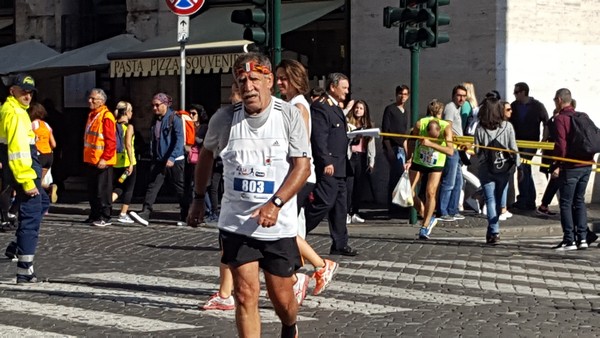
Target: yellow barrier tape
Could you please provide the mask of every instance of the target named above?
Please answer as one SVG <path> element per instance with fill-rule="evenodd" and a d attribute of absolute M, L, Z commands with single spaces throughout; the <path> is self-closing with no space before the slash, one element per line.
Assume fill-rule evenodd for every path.
<path fill-rule="evenodd" d="M 515 153 L 528 156 L 538 156 L 538 157 L 551 159 L 557 161 L 568 162 L 580 164 L 587 164 L 597 167 L 592 171 L 600 172 L 600 164 L 592 161 L 585 161 L 574 159 L 539 154 L 527 152 L 514 151 L 509 149 L 492 147 L 480 145 L 477 145 L 478 148 Z M 545 142 L 523 141 L 517 140 L 517 146 L 525 144 L 524 148 L 537 149 L 538 144 L 546 144 L 544 149 L 548 150 L 552 150 L 554 146 L 554 143 Z M 461 144 L 468 149 L 475 148 L 474 142 L 474 138 L 469 136 L 455 136 L 453 142 L 449 143 Z M 439 141 L 439 139 L 425 136 L 404 134 L 386 133 L 380 133 L 380 136 L 395 137 L 400 137 L 410 139 L 428 139 L 434 141 Z M 523 163 L 545 167 L 549 167 L 549 165 L 541 163 L 533 162 L 530 160 L 522 159 L 521 163 Z M 546 145 L 551 143 L 552 147 Z"/>

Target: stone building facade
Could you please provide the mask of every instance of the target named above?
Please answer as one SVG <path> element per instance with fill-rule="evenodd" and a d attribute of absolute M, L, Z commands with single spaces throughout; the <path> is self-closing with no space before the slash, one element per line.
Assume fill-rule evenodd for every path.
<path fill-rule="evenodd" d="M 600 51 L 598 38 L 600 27 L 594 23 L 600 12 L 600 6 L 596 0 L 542 0 L 534 1 L 512 0 L 452 0 L 450 5 L 440 8 L 451 16 L 451 24 L 445 28 L 449 32 L 450 42 L 421 52 L 420 63 L 420 112 L 423 116 L 425 104 L 434 97 L 448 103 L 453 85 L 466 81 L 474 82 L 479 99 L 489 90 L 497 89 L 508 102 L 514 99 L 512 93 L 514 82 L 525 81 L 530 85 L 532 95 L 545 104 L 550 114 L 554 108 L 552 100 L 555 90 L 561 87 L 570 87 L 578 103 L 578 110 L 587 111 L 600 126 L 600 113 L 594 113 L 594 98 L 600 84 L 597 74 Z M 99 0 L 79 1 L 15 0 L 15 36 L 17 41 L 35 37 L 59 51 L 69 50 L 103 38 L 123 33 L 131 33 L 143 41 L 176 27 L 176 18 L 168 9 L 164 0 Z M 326 45 L 328 55 L 339 53 L 340 58 L 328 63 L 327 68 L 331 71 L 343 70 L 350 73 L 352 99 L 364 99 L 369 103 L 374 122 L 380 126 L 383 108 L 394 100 L 394 87 L 400 84 L 410 84 L 410 53 L 398 46 L 398 28 L 387 29 L 382 26 L 383 7 L 398 6 L 400 0 L 380 0 L 376 1 L 346 0 L 344 11 L 348 16 L 328 27 L 332 41 Z M 131 87 L 137 87 L 123 97 L 148 97 L 159 87 L 176 93 L 179 79 L 174 76 L 147 78 L 141 86 L 131 79 L 120 82 L 100 77 L 100 85 L 112 85 L 116 91 Z M 374 176 L 377 187 L 384 187 L 387 176 L 387 166 L 382 155 L 378 156 Z M 221 86 L 218 90 L 209 94 L 224 97 L 230 80 L 221 76 L 208 80 Z M 61 97 L 60 80 L 54 79 L 45 88 L 49 96 Z M 143 123 L 147 123 L 147 100 L 133 99 Z M 587 199 L 600 201 L 600 183 L 592 179 Z M 312 53 L 304 53 L 313 64 L 318 62 L 325 47 L 316 48 Z M 307 33 L 299 29 L 286 35 L 295 39 Z M 545 178 L 536 176 L 538 190 L 545 186 Z M 380 194 L 375 196 L 377 201 L 383 202 L 385 189 L 376 189 Z"/>
<path fill-rule="evenodd" d="M 420 60 L 420 116 L 424 115 L 427 102 L 435 98 L 449 103 L 453 86 L 462 82 L 473 82 L 479 98 L 492 89 L 497 89 L 505 100 L 514 101 L 513 88 L 515 83 L 523 81 L 530 85 L 530 95 L 543 102 L 551 116 L 554 107 L 553 98 L 556 90 L 562 87 L 569 87 L 578 103 L 577 109 L 589 113 L 595 121 L 600 126 L 600 113 L 596 113 L 595 100 L 600 80 L 597 76 L 600 65 L 596 62 L 600 57 L 600 27 L 594 23 L 600 12 L 598 1 L 582 0 L 544 0 L 538 1 L 504 0 L 485 1 L 477 0 L 452 0 L 449 6 L 439 7 L 452 18 L 450 25 L 443 28 L 449 32 L 450 41 L 433 49 L 422 50 Z M 410 84 L 410 52 L 398 46 L 398 28 L 388 29 L 383 26 L 383 7 L 388 6 L 399 6 L 399 0 L 364 1 L 351 0 L 351 77 L 352 97 L 365 99 L 369 103 L 374 121 L 380 126 L 384 106 L 394 101 L 394 88 L 400 84 Z M 384 187 L 387 168 L 384 157 L 380 155 L 375 166 L 380 186 Z M 592 177 L 588 189 L 587 200 L 600 201 L 600 184 Z M 538 174 L 535 178 L 540 201 L 546 183 L 546 178 Z"/>

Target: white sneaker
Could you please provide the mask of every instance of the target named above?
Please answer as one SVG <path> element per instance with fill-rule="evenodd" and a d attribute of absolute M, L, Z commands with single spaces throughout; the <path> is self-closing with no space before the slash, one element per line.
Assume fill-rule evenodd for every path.
<path fill-rule="evenodd" d="M 351 224 L 352 220 L 352 217 L 348 214 L 347 213 L 346 224 Z"/>
<path fill-rule="evenodd" d="M 565 242 L 561 243 L 557 246 L 554 249 L 557 251 L 568 251 L 577 250 L 578 248 L 575 242 L 571 243 L 573 244 L 564 243 Z M 587 243 L 586 244 L 587 246 Z"/>
<path fill-rule="evenodd" d="M 506 213 L 502 213 L 501 215 L 500 213 L 499 220 L 501 221 L 505 221 L 509 218 L 504 214 Z"/>
<path fill-rule="evenodd" d="M 507 219 L 513 217 L 513 214 L 511 212 L 507 211 L 501 214 L 504 215 Z"/>
<path fill-rule="evenodd" d="M 366 221 L 357 214 L 354 214 L 351 218 L 351 222 L 354 223 L 363 223 Z"/>
<path fill-rule="evenodd" d="M 120 214 L 118 219 L 116 220 L 120 223 L 129 224 L 136 223 L 126 214 Z"/>
<path fill-rule="evenodd" d="M 149 224 L 149 222 L 144 218 L 148 213 L 141 212 L 142 215 L 139 214 L 133 211 L 130 211 L 129 214 L 135 222 L 136 221 L 144 226 L 148 226 Z"/>
<path fill-rule="evenodd" d="M 582 240 L 578 246 L 578 250 L 586 250 L 588 247 L 587 241 L 586 240 Z"/>
<path fill-rule="evenodd" d="M 310 278 L 308 275 L 301 273 L 296 273 L 297 280 L 293 287 L 294 294 L 298 303 L 298 305 L 301 305 L 303 301 L 306 296 L 309 282 Z"/>
<path fill-rule="evenodd" d="M 103 227 L 108 226 L 112 224 L 110 221 L 101 220 L 97 220 L 92 223 L 92 225 L 99 227 Z"/>

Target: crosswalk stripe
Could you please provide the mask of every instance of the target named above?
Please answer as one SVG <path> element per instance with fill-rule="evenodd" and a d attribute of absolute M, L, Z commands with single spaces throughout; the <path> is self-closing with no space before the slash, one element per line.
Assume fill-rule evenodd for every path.
<path fill-rule="evenodd" d="M 596 267 L 592 266 L 577 264 L 578 256 L 573 256 L 572 260 L 566 259 L 563 261 L 559 262 L 541 261 L 525 259 L 518 259 L 510 260 L 510 263 L 522 264 L 529 265 L 552 268 L 559 268 L 571 270 L 575 269 L 591 273 L 594 272 L 600 272 L 600 267 Z M 586 278 L 590 278 L 589 277 L 586 273 Z M 582 262 L 587 262 L 586 260 Z"/>
<path fill-rule="evenodd" d="M 431 284 L 453 285 L 481 290 L 512 294 L 529 295 L 541 297 L 560 299 L 579 299 L 600 298 L 594 291 L 596 287 L 590 283 L 585 285 L 575 284 L 579 290 L 567 291 L 533 287 L 518 284 L 504 283 L 495 280 L 491 281 L 480 280 L 479 277 L 489 277 L 498 279 L 498 274 L 493 273 L 485 274 L 481 272 L 462 269 L 452 269 L 436 266 L 392 262 L 386 261 L 354 261 L 348 263 L 353 265 L 405 269 L 405 268 L 426 271 L 432 271 L 471 277 L 477 277 L 478 279 L 457 278 L 410 274 L 401 271 L 393 272 L 365 269 L 360 269 L 340 268 L 339 274 L 377 278 L 394 281 L 399 280 L 413 282 L 419 282 Z M 532 278 L 513 278 L 513 276 L 505 275 L 509 280 L 517 282 L 530 282 Z M 583 294 L 582 286 L 587 288 L 590 292 L 594 292 L 594 294 Z M 555 281 L 557 285 L 567 281 Z M 549 285 L 546 281 L 542 280 L 542 283 Z"/>
<path fill-rule="evenodd" d="M 471 306 L 500 303 L 502 301 L 495 299 L 485 299 L 477 297 L 466 296 L 416 290 L 393 287 L 388 287 L 377 284 L 361 283 L 352 283 L 335 280 L 329 285 L 327 290 L 333 290 L 339 292 L 372 296 L 385 297 L 426 302 L 467 306 Z M 211 267 L 200 267 L 177 268 L 177 270 L 200 275 L 208 276 L 212 275 L 213 271 Z M 335 303 L 342 304 L 339 299 L 311 296 L 310 298 L 316 298 L 330 306 L 336 306 Z M 370 270 L 364 272 L 356 270 L 360 276 L 369 277 Z M 345 269 L 340 267 L 338 271 L 345 271 Z M 407 309 L 398 308 L 403 312 Z"/>
<path fill-rule="evenodd" d="M 57 338 L 61 337 L 64 338 L 75 338 L 76 336 L 61 334 L 45 331 L 40 331 L 27 328 L 23 328 L 14 326 L 4 325 L 0 324 L 0 337 L 34 337 Z"/>
<path fill-rule="evenodd" d="M 218 284 L 195 281 L 189 281 L 167 277 L 153 276 L 149 276 L 116 272 L 109 272 L 105 273 L 101 273 L 79 274 L 71 275 L 71 277 L 116 283 L 141 286 L 156 286 L 164 288 L 171 288 L 174 292 L 178 289 L 197 292 L 201 290 L 208 290 L 211 292 L 218 290 Z M 280 321 L 274 311 L 270 309 L 260 309 L 261 322 L 266 323 L 279 323 Z M 199 311 L 198 314 L 224 318 L 234 319 L 235 315 L 234 311 Z M 165 296 L 156 297 L 158 296 L 145 295 L 141 292 L 119 291 L 121 293 L 125 293 L 132 297 L 136 297 L 141 294 L 150 299 L 158 298 L 160 300 L 166 298 Z M 317 320 L 314 318 L 298 316 L 298 320 L 306 321 Z M 176 303 L 181 302 L 178 297 L 168 297 L 170 302 Z M 198 299 L 184 301 L 188 306 L 190 302 L 198 306 Z M 112 294 L 115 290 L 108 291 Z"/>
<path fill-rule="evenodd" d="M 355 313 L 359 313 L 367 315 L 399 312 L 404 311 L 410 311 L 411 309 L 393 306 L 382 305 L 371 303 L 367 303 L 356 301 L 349 301 L 341 299 L 335 299 L 328 297 L 316 296 L 308 295 L 302 304 L 302 308 L 318 308 L 337 311 L 342 311 Z M 192 266 L 194 267 L 173 268 L 169 270 L 177 271 L 204 276 L 218 276 L 219 268 L 212 266 Z"/>
<path fill-rule="evenodd" d="M 571 287 L 581 287 L 578 283 L 572 281 L 577 279 L 581 280 L 587 284 L 591 281 L 600 281 L 600 276 L 593 274 L 586 274 L 565 272 L 550 270 L 542 270 L 528 267 L 526 268 L 515 264 L 511 259 L 510 264 L 503 264 L 495 262 L 473 262 L 461 260 L 425 260 L 422 262 L 429 262 L 433 264 L 449 264 L 468 267 L 474 267 L 482 269 L 492 269 L 495 271 L 500 271 L 509 272 L 510 274 L 494 274 L 497 278 L 506 279 L 513 278 L 516 280 L 521 280 L 538 283 L 545 283 L 553 286 L 562 287 L 566 286 Z M 567 266 L 570 269 L 591 270 L 595 270 L 594 267 L 571 264 Z M 553 280 L 549 278 L 566 278 L 569 280 Z M 542 278 L 530 277 L 533 275 L 539 275 L 544 277 Z M 519 276 L 515 274 L 526 274 L 526 276 Z M 482 278 L 485 274 L 489 273 L 482 272 Z"/>
<path fill-rule="evenodd" d="M 3 311 L 9 311 L 13 313 L 20 313 L 41 316 L 54 319 L 61 320 L 94 326 L 112 327 L 130 332 L 148 332 L 198 328 L 197 326 L 167 322 L 145 318 L 84 309 L 82 308 L 45 303 L 40 303 L 13 298 L 0 298 L 0 309 Z"/>

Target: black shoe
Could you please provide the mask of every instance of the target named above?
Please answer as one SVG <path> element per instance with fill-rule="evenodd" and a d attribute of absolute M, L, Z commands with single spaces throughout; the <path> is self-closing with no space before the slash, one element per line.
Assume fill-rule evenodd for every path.
<path fill-rule="evenodd" d="M 35 274 L 30 276 L 22 275 L 17 275 L 16 282 L 18 284 L 37 283 L 38 283 L 38 280 Z"/>
<path fill-rule="evenodd" d="M 358 255 L 358 251 L 355 250 L 348 246 L 346 246 L 340 249 L 330 249 L 330 255 L 335 255 L 352 256 L 356 256 Z"/>
<path fill-rule="evenodd" d="M 91 224 L 95 222 L 100 220 L 100 218 L 94 218 L 90 216 L 91 217 L 86 218 L 83 222 L 85 224 Z"/>
<path fill-rule="evenodd" d="M 13 241 L 11 241 L 11 242 L 7 247 L 5 251 L 5 256 L 10 259 L 13 259 L 17 257 L 17 243 Z"/>
<path fill-rule="evenodd" d="M 494 235 L 490 235 L 486 236 L 486 243 L 489 244 L 497 244 L 499 242 L 500 238 L 498 234 L 492 234 Z"/>
<path fill-rule="evenodd" d="M 596 241 L 598 239 L 598 235 L 597 235 L 592 231 L 588 228 L 587 234 L 586 237 L 586 241 L 588 244 L 589 245 Z"/>
<path fill-rule="evenodd" d="M 535 210 L 537 209 L 535 205 L 527 205 L 517 202 L 516 202 L 512 204 L 512 208 L 515 208 L 520 210 L 529 211 Z"/>
<path fill-rule="evenodd" d="M 144 226 L 149 226 L 150 212 L 149 210 L 143 210 L 138 213 L 131 211 L 129 213 L 130 217 L 135 221 L 143 225 Z"/>

